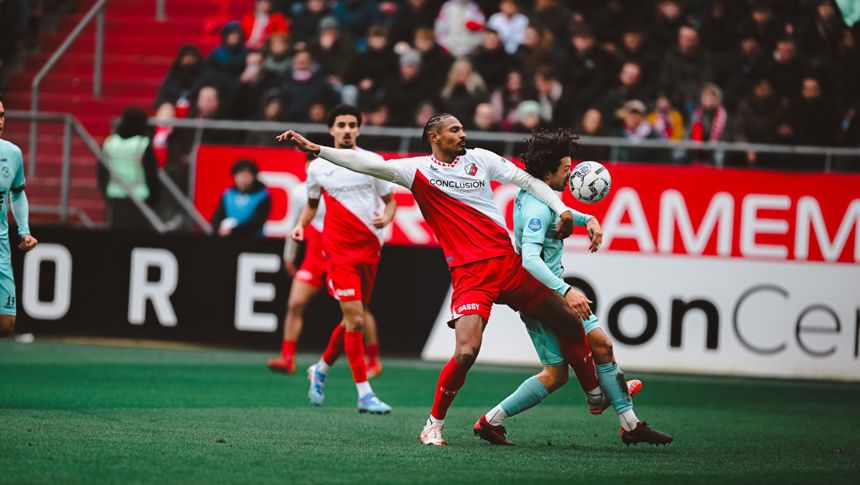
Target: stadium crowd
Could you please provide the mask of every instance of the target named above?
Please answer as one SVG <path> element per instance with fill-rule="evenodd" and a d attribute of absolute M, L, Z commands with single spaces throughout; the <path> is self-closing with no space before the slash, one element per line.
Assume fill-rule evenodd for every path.
<path fill-rule="evenodd" d="M 848 29 L 833 0 L 764 1 L 600 0 L 406 0 L 399 2 L 368 0 L 255 0 L 245 15 L 220 27 L 221 44 L 207 54 L 190 44 L 181 48 L 158 93 L 154 108 L 169 116 L 229 119 L 322 122 L 327 109 L 343 101 L 360 107 L 370 126 L 422 126 L 434 111 L 448 111 L 476 130 L 526 132 L 538 127 L 571 126 L 582 134 L 626 137 L 631 140 L 654 138 L 812 145 L 859 145 L 860 133 L 855 115 L 860 103 L 860 55 L 857 46 L 859 28 Z M 257 144 L 274 143 L 270 134 L 249 133 L 244 141 Z"/>

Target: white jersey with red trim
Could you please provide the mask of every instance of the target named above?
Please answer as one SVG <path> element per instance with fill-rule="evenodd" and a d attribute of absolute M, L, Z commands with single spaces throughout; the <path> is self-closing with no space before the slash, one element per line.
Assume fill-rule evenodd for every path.
<path fill-rule="evenodd" d="M 512 254 L 514 250 L 500 210 L 494 201 L 490 182 L 513 183 L 533 195 L 559 215 L 571 211 L 551 188 L 500 156 L 484 149 L 471 149 L 448 165 L 428 156 L 378 162 L 355 151 L 321 146 L 319 156 L 340 166 L 398 184 L 411 189 L 426 221 L 430 225 L 439 241 L 450 268 L 499 256 Z"/>
<path fill-rule="evenodd" d="M 411 189 L 425 219 L 433 230 L 445 254 L 448 265 L 453 267 L 495 257 L 509 255 L 514 252 L 509 234 L 501 211 L 494 200 L 491 181 L 509 183 L 521 170 L 511 162 L 492 152 L 482 149 L 471 149 L 448 165 L 431 156 L 427 156 L 389 161 L 398 168 L 399 175 L 395 182 Z"/>
<path fill-rule="evenodd" d="M 354 172 L 334 164 L 324 159 L 318 158 L 309 165 L 307 172 L 307 184 L 308 198 L 313 199 L 322 197 L 326 204 L 326 211 L 323 227 L 323 249 L 331 261 L 344 263 L 357 262 L 374 262 L 378 260 L 383 240 L 383 229 L 377 228 L 371 223 L 373 219 L 383 214 L 384 206 L 381 197 L 391 194 L 392 188 L 390 183 L 370 176 Z M 373 158 L 378 161 L 385 161 L 381 156 L 356 147 L 365 156 Z"/>

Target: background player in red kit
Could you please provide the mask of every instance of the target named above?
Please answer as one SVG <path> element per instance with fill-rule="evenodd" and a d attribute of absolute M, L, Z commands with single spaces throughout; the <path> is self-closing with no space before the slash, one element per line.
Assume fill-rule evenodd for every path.
<path fill-rule="evenodd" d="M 558 295 L 532 277 L 522 266 L 520 256 L 514 251 L 503 216 L 494 201 L 490 182 L 512 183 L 524 189 L 551 208 L 561 218 L 556 233 L 563 240 L 573 231 L 573 212 L 564 205 L 551 188 L 500 156 L 483 149 L 466 150 L 466 137 L 461 123 L 452 115 L 442 114 L 430 118 L 423 133 L 432 148 L 432 155 L 384 162 L 352 150 L 339 150 L 314 144 L 292 130 L 279 134 L 280 141 L 294 141 L 301 150 L 313 153 L 343 167 L 396 183 L 412 190 L 417 203 L 440 243 L 451 271 L 453 288 L 451 325 L 455 330 L 455 355 L 441 370 L 430 416 L 420 435 L 421 442 L 430 445 L 445 445 L 442 435 L 446 413 L 480 351 L 483 329 L 489 319 L 492 303 L 505 304 L 545 323 L 560 335 L 579 339 L 582 334 L 582 322 L 590 313 L 587 299 L 579 293 L 570 292 L 568 298 Z M 611 341 L 590 342 L 596 360 L 612 359 Z"/>
<path fill-rule="evenodd" d="M 304 239 L 304 228 L 313 220 L 321 196 L 325 197 L 326 213 L 322 235 L 322 244 L 327 262 L 327 286 L 330 294 L 340 302 L 343 318 L 332 334 L 328 346 L 319 362 L 307 369 L 310 381 L 309 400 L 316 405 L 322 405 L 325 394 L 325 382 L 328 370 L 343 349 L 347 356 L 358 392 L 358 408 L 360 412 L 387 414 L 392 409 L 374 394 L 367 378 L 362 337 L 362 329 L 366 320 L 366 309 L 372 293 L 382 242 L 382 229 L 392 221 L 396 210 L 391 185 L 381 180 L 345 169 L 320 158 L 310 163 L 307 175 L 308 204 L 303 210 L 292 236 L 297 240 Z M 328 125 L 337 145 L 380 163 L 385 163 L 382 157 L 359 148 L 355 144 L 361 122 L 361 112 L 353 106 L 341 105 L 329 112 Z"/>
<path fill-rule="evenodd" d="M 322 246 L 322 235 L 325 206 L 324 201 L 320 199 L 316 214 L 304 232 L 305 253 L 301 266 L 296 268 L 295 261 L 298 245 L 292 237 L 286 237 L 283 259 L 287 273 L 293 278 L 287 305 L 287 310 L 284 322 L 283 338 L 280 356 L 267 359 L 267 366 L 272 371 L 293 374 L 296 369 L 295 357 L 297 350 L 297 342 L 303 327 L 303 314 L 307 305 L 325 285 L 327 265 Z M 366 309 L 365 322 L 363 329 L 368 379 L 372 379 L 380 374 L 383 368 L 380 358 L 375 319 L 370 311 Z M 287 227 L 294 227 L 308 201 L 306 182 L 294 187 L 290 192 L 289 214 L 287 218 Z M 334 144 L 340 148 L 336 137 Z"/>

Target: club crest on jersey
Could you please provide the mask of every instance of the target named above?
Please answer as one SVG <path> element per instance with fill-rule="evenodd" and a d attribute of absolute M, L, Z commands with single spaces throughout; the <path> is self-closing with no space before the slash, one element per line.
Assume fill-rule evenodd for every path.
<path fill-rule="evenodd" d="M 471 164 L 468 164 L 463 168 L 467 175 L 474 176 L 477 174 L 478 170 L 477 165 L 473 163 L 469 163 Z"/>
<path fill-rule="evenodd" d="M 541 229 L 542 227 L 542 221 L 537 218 L 533 218 L 529 220 L 528 224 L 528 228 L 533 231 L 537 231 Z"/>
<path fill-rule="evenodd" d="M 9 178 L 11 175 L 11 173 L 8 167 L 8 166 L 3 165 L 5 166 L 0 167 L 0 175 L 1 173 L 4 178 Z"/>

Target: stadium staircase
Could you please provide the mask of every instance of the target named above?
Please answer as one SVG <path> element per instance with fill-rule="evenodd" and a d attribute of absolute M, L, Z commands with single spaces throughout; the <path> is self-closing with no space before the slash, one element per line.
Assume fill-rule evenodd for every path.
<path fill-rule="evenodd" d="M 151 113 L 155 95 L 180 45 L 190 42 L 196 44 L 205 56 L 220 40 L 216 29 L 211 27 L 220 19 L 237 18 L 246 10 L 252 8 L 252 2 L 239 0 L 166 0 L 167 19 L 162 23 L 155 20 L 155 1 L 109 0 L 106 7 L 102 94 L 98 99 L 92 96 L 95 25 L 89 25 L 42 82 L 39 97 L 39 111 L 69 113 L 78 118 L 99 143 L 110 134 L 112 121 L 128 106 L 142 107 Z M 7 110 L 30 110 L 32 79 L 95 2 L 89 0 L 78 2 L 78 13 L 60 16 L 55 32 L 44 34 L 40 40 L 40 48 L 24 57 L 22 71 L 12 76 L 5 103 Z M 39 128 L 37 175 L 27 180 L 27 193 L 31 204 L 57 206 L 59 201 L 62 159 L 63 125 L 41 122 Z M 73 137 L 70 194 L 70 205 L 83 211 L 98 224 L 104 220 L 104 204 L 97 187 L 95 158 L 78 137 Z M 24 151 L 25 161 L 29 161 L 28 152 L 29 123 L 8 119 L 5 138 L 18 144 Z M 33 215 L 35 220 L 50 221 L 56 217 Z M 204 32 L 205 25 L 211 29 L 211 34 Z"/>

